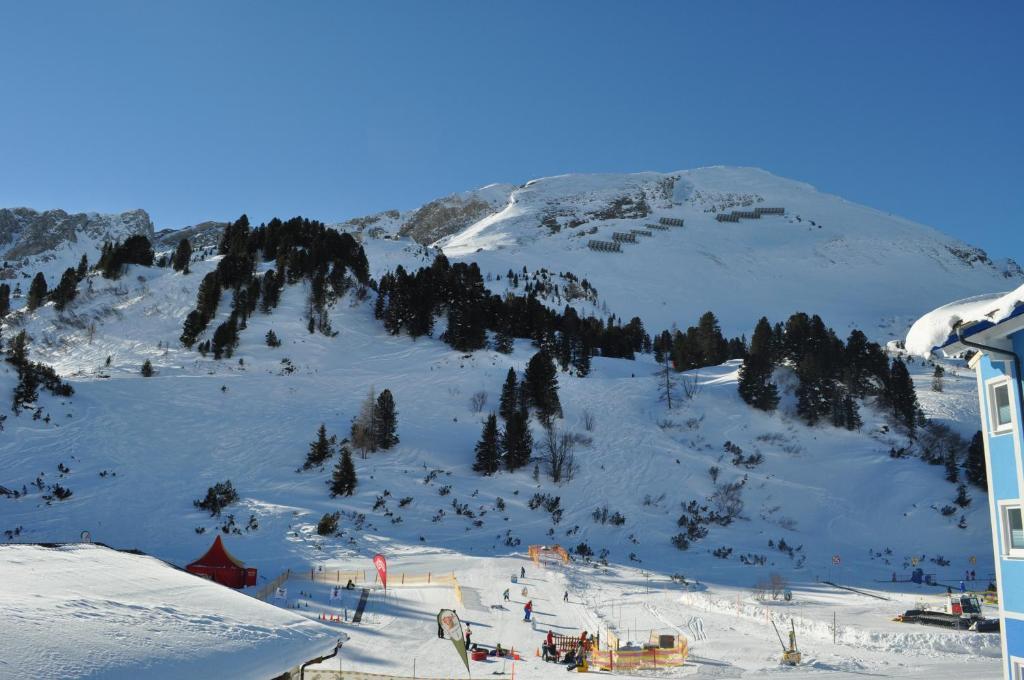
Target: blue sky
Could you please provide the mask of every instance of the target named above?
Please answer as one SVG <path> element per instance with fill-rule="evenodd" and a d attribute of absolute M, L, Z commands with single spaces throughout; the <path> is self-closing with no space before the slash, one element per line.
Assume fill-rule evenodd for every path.
<path fill-rule="evenodd" d="M 755 165 L 866 204 L 928 223 L 1001 255 L 1024 259 L 1024 171 L 1022 3 L 1016 2 L 450 2 L 37 2 L 0 4 L 0 205 L 108 211 L 145 207 L 160 228 L 248 214 L 255 220 L 299 214 L 330 221 L 390 208 L 410 208 L 442 195 L 496 181 L 515 182 L 566 172 L 673 170 L 714 164 Z"/>

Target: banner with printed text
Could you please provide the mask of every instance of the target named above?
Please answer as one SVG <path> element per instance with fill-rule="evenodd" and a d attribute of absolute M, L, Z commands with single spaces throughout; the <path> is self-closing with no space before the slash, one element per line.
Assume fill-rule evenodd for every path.
<path fill-rule="evenodd" d="M 441 609 L 437 617 L 438 625 L 455 646 L 466 667 L 468 673 L 470 672 L 464 634 L 460 619 L 453 609 Z"/>

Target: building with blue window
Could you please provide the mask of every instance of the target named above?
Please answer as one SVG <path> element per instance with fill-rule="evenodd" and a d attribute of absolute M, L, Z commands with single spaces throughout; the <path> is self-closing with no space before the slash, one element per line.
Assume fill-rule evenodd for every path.
<path fill-rule="evenodd" d="M 1024 286 L 1009 294 L 974 299 L 941 307 L 915 323 L 907 339 L 907 349 L 914 353 L 926 355 L 941 352 L 948 356 L 970 355 L 969 364 L 976 372 L 986 464 L 1004 663 L 1004 677 L 1013 680 L 1024 680 L 1024 458 L 1021 453 L 1024 436 L 1024 391 L 1022 387 L 1022 363 L 1024 359 Z"/>

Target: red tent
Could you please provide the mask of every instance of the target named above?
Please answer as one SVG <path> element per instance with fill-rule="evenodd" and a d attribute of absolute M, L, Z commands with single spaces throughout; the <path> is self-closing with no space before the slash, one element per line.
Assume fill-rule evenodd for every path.
<path fill-rule="evenodd" d="M 246 568 L 242 562 L 233 556 L 227 551 L 218 535 L 209 549 L 203 556 L 186 566 L 186 571 L 207 578 L 223 585 L 235 588 L 240 588 L 256 584 L 257 572 L 256 568 Z"/>

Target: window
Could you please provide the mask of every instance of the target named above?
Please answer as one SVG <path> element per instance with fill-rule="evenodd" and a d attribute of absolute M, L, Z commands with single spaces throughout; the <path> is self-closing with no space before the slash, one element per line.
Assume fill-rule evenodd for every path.
<path fill-rule="evenodd" d="M 1011 657 L 1011 661 L 1013 665 L 1013 671 L 1012 680 L 1024 680 L 1024 659 L 1020 659 L 1016 657 Z"/>
<path fill-rule="evenodd" d="M 1024 508 L 1019 504 L 1014 505 L 1006 505 L 1002 507 L 1002 513 L 1004 541 L 1004 554 L 1015 557 L 1024 557 Z"/>
<path fill-rule="evenodd" d="M 1001 380 L 990 385 L 989 392 L 989 407 L 991 423 L 992 432 L 1003 432 L 1012 429 L 1013 419 L 1009 381 Z"/>

